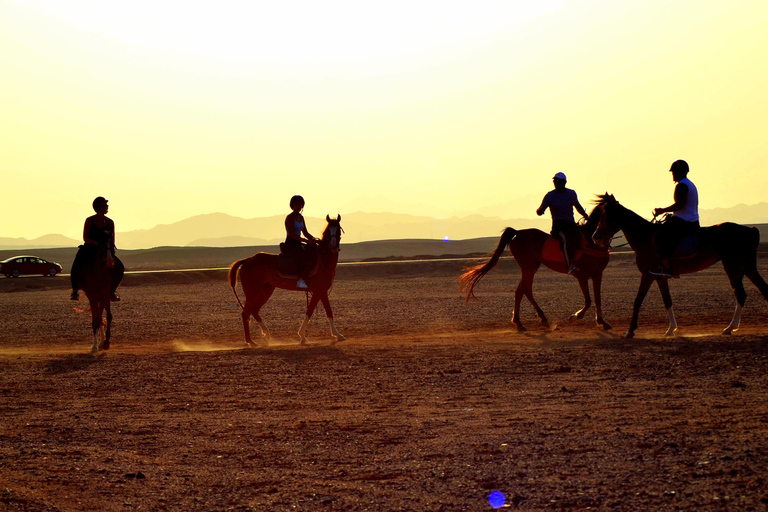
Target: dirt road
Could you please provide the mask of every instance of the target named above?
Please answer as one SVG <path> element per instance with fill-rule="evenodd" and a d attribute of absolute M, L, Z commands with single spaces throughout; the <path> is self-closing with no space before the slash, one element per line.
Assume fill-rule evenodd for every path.
<path fill-rule="evenodd" d="M 268 347 L 243 348 L 238 304 L 221 276 L 200 274 L 126 284 L 116 308 L 113 345 L 109 352 L 89 355 L 88 318 L 73 312 L 64 287 L 48 279 L 0 294 L 0 509 L 31 511 L 80 510 L 262 510 L 414 511 L 493 510 L 488 499 L 494 490 L 504 494 L 506 508 L 525 510 L 767 510 L 768 502 L 768 306 L 752 287 L 741 330 L 733 337 L 717 336 L 734 311 L 730 288 L 720 269 L 671 282 L 681 336 L 665 339 L 666 318 L 656 291 L 643 309 L 639 339 L 628 341 L 596 328 L 592 317 L 570 325 L 565 319 L 582 304 L 576 281 L 542 270 L 533 290 L 558 329 L 539 328 L 529 306 L 523 308 L 529 333 L 514 333 L 509 322 L 516 269 L 510 263 L 486 276 L 476 293 L 484 301 L 466 305 L 457 293 L 457 268 L 445 262 L 351 270 L 339 277 L 332 298 L 337 325 L 349 340 L 334 344 L 321 310 L 310 325 L 310 346 L 299 346 L 292 340 L 305 306 L 304 295 L 278 292 L 263 312 L 277 340 Z M 627 324 L 638 276 L 631 266 L 618 261 L 606 274 L 605 316 L 620 334 Z"/>

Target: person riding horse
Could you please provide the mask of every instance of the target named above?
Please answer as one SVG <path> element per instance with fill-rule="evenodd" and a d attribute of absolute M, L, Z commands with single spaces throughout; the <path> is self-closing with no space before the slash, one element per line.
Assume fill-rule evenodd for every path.
<path fill-rule="evenodd" d="M 655 208 L 653 212 L 654 218 L 662 214 L 671 212 L 672 216 L 662 223 L 655 237 L 656 248 L 661 259 L 661 268 L 650 274 L 666 277 L 675 276 L 670 261 L 679 243 L 686 237 L 696 234 L 700 228 L 698 209 L 698 194 L 696 186 L 687 177 L 690 168 L 685 160 L 675 160 L 669 170 L 672 174 L 673 181 L 677 183 L 674 192 L 674 203 L 666 208 Z"/>
<path fill-rule="evenodd" d="M 587 213 L 579 202 L 575 191 L 566 187 L 567 180 L 564 172 L 557 172 L 553 178 L 555 189 L 547 193 L 544 197 L 540 207 L 536 210 L 537 216 L 542 216 L 548 207 L 552 217 L 552 225 L 551 234 L 559 240 L 564 254 L 568 274 L 572 274 L 578 270 L 575 264 L 575 257 L 576 251 L 580 244 L 580 234 L 572 212 L 574 208 L 586 219 Z"/>
<path fill-rule="evenodd" d="M 285 219 L 286 239 L 282 249 L 283 254 L 296 259 L 299 278 L 296 286 L 300 289 L 307 289 L 308 287 L 305 281 L 307 274 L 311 269 L 307 268 L 307 252 L 305 244 L 316 245 L 317 239 L 308 232 L 304 219 L 301 213 L 305 205 L 303 197 L 299 195 L 294 195 L 291 199 L 289 205 L 292 211 Z"/>
<path fill-rule="evenodd" d="M 73 262 L 70 274 L 72 287 L 71 300 L 79 300 L 78 290 L 82 284 L 82 275 L 85 268 L 96 260 L 100 245 L 104 245 L 107 250 L 106 258 L 110 268 L 111 286 L 111 301 L 119 301 L 116 291 L 123 277 L 125 268 L 120 259 L 115 256 L 115 228 L 113 220 L 106 216 L 109 207 L 108 200 L 100 196 L 93 200 L 92 206 L 96 214 L 89 217 L 85 221 L 83 234 L 84 244 L 80 246 Z"/>

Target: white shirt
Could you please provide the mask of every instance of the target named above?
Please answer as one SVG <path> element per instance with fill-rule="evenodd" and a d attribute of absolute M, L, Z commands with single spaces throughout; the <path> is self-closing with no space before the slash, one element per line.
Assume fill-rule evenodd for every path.
<path fill-rule="evenodd" d="M 688 222 L 699 222 L 698 205 L 698 194 L 696 186 L 686 177 L 679 181 L 680 184 L 684 184 L 688 187 L 688 192 L 685 204 L 680 210 L 673 212 L 673 216 Z"/>

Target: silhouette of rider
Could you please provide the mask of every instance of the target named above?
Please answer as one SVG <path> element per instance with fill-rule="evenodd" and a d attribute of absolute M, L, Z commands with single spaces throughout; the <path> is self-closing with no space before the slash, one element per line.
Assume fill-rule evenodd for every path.
<path fill-rule="evenodd" d="M 82 274 L 85 267 L 96 259 L 100 242 L 107 245 L 107 258 L 111 276 L 111 301 L 119 301 L 116 290 L 124 274 L 124 265 L 115 255 L 115 228 L 113 220 L 106 216 L 109 207 L 108 200 L 100 196 L 93 200 L 92 206 L 96 214 L 89 217 L 85 221 L 83 234 L 84 244 L 80 246 L 73 262 L 70 274 L 72 287 L 71 300 L 79 300 L 78 292 L 82 279 Z"/>
<path fill-rule="evenodd" d="M 564 172 L 557 172 L 553 178 L 555 189 L 547 193 L 544 197 L 540 207 L 536 211 L 537 215 L 542 216 L 548 207 L 552 217 L 552 225 L 551 234 L 560 241 L 560 245 L 565 256 L 567 271 L 570 275 L 578 270 L 574 263 L 576 251 L 580 243 L 578 227 L 574 219 L 573 208 L 586 219 L 587 214 L 579 202 L 575 191 L 566 187 L 567 180 Z"/>
<path fill-rule="evenodd" d="M 675 160 L 669 170 L 672 174 L 673 181 L 677 183 L 674 192 L 674 203 L 666 208 L 657 208 L 653 210 L 654 217 L 671 212 L 672 216 L 662 223 L 658 231 L 655 235 L 655 241 L 658 253 L 662 261 L 661 266 L 657 272 L 651 272 L 652 274 L 670 277 L 674 275 L 671 265 L 671 259 L 677 246 L 684 237 L 695 234 L 700 228 L 698 209 L 698 194 L 696 186 L 687 178 L 689 171 L 689 165 L 683 160 Z"/>
<path fill-rule="evenodd" d="M 298 263 L 298 272 L 299 278 L 297 282 L 297 288 L 302 289 L 308 288 L 305 279 L 308 271 L 307 264 L 307 257 L 306 244 L 316 245 L 317 239 L 310 234 L 307 230 L 305 222 L 301 213 L 305 205 L 303 197 L 299 195 L 295 195 L 291 199 L 289 204 L 292 211 L 285 219 L 286 238 L 283 253 L 288 256 L 296 259 Z"/>

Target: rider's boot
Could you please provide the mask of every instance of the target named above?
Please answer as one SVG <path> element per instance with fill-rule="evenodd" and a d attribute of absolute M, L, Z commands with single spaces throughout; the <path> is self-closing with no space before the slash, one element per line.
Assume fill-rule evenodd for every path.
<path fill-rule="evenodd" d="M 308 287 L 303 278 L 300 278 L 297 282 L 297 288 L 300 289 L 307 289 Z"/>

